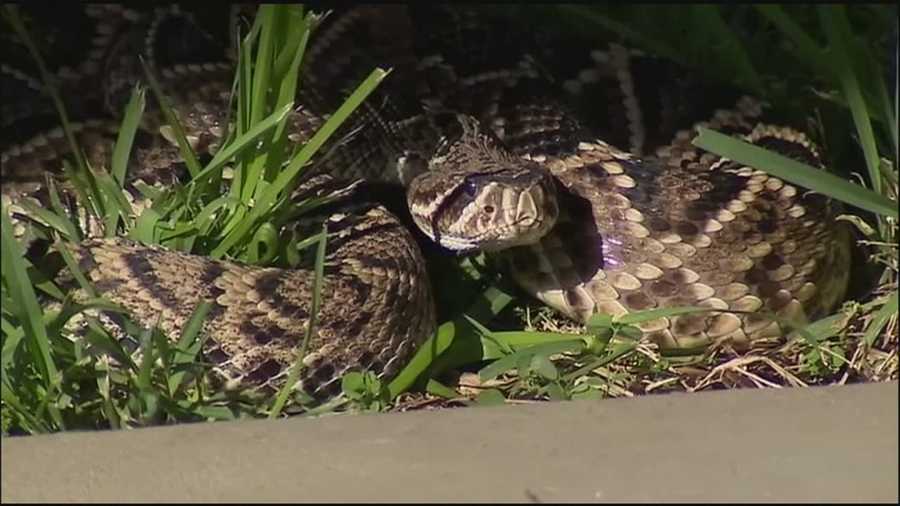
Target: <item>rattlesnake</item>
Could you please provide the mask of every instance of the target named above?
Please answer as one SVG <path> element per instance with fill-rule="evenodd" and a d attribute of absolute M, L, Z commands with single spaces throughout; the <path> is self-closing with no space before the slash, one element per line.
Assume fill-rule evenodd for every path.
<path fill-rule="evenodd" d="M 657 319 L 639 324 L 649 338 L 664 347 L 685 347 L 727 339 L 739 345 L 784 333 L 761 309 L 794 319 L 824 314 L 841 299 L 847 283 L 847 242 L 833 222 L 833 202 L 758 171 L 703 152 L 692 146 L 694 116 L 670 101 L 680 99 L 671 81 L 669 102 L 659 101 L 654 124 L 643 120 L 634 76 L 650 58 L 615 45 L 595 55 L 586 79 L 552 83 L 538 57 L 515 48 L 521 30 L 504 33 L 468 9 L 433 12 L 424 7 L 365 7 L 332 17 L 314 31 L 305 59 L 299 109 L 291 115 L 291 141 L 304 142 L 345 95 L 345 88 L 378 64 L 395 70 L 345 128 L 356 131 L 322 166 L 336 175 L 405 184 L 411 217 L 423 234 L 446 248 L 463 253 L 481 249 L 495 256 L 524 290 L 578 322 L 600 312 L 616 315 L 649 308 L 688 304 L 755 314 L 705 313 Z M 265 268 L 212 259 L 118 239 L 95 238 L 72 247 L 82 267 L 105 298 L 125 307 L 136 321 L 177 336 L 200 299 L 215 303 L 203 329 L 211 338 L 202 352 L 226 384 L 272 389 L 281 385 L 309 323 L 312 271 L 304 269 Z M 300 387 L 318 398 L 335 394 L 345 371 L 367 369 L 390 379 L 435 328 L 435 308 L 424 260 L 412 233 L 390 212 L 330 178 L 320 175 L 302 184 L 295 197 L 331 195 L 348 204 L 326 218 L 329 235 L 318 330 L 305 361 Z M 223 134 L 232 69 L 229 65 L 185 64 L 165 70 L 157 61 L 164 86 L 198 151 L 215 150 Z M 110 5 L 92 14 L 107 20 L 96 44 L 111 51 L 93 50 L 95 60 L 66 75 L 103 77 L 102 93 L 93 100 L 120 108 L 136 65 L 135 51 L 148 48 L 146 32 L 159 29 L 161 18 Z M 764 122 L 761 102 L 734 94 L 727 110 L 710 101 L 711 118 L 701 123 L 821 167 L 817 148 L 802 132 Z M 4 200 L 35 192 L 34 176 L 67 150 L 60 131 L 3 150 Z M 177 180 L 178 150 L 151 130 L 132 156 L 131 174 L 166 186 Z M 112 130 L 99 122 L 80 124 L 79 139 L 94 166 L 103 166 L 109 158 Z M 582 119 L 563 98 L 565 89 L 597 92 L 605 117 Z M 22 225 L 21 209 L 9 207 Z"/>

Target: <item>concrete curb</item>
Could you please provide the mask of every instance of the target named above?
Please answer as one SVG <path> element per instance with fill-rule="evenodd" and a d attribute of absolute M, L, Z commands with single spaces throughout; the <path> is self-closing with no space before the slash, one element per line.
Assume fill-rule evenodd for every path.
<path fill-rule="evenodd" d="M 647 501 L 898 501 L 898 383 L 877 384 L 803 389 L 753 390 L 650 396 L 632 399 L 538 404 L 390 414 L 186 425 L 114 432 L 76 433 L 2 439 L 2 501 Z"/>

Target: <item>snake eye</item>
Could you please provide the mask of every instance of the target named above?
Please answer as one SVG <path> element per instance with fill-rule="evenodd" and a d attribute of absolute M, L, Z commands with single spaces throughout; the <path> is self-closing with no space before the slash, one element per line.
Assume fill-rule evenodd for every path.
<path fill-rule="evenodd" d="M 470 179 L 466 179 L 463 186 L 463 190 L 466 194 L 466 195 L 470 197 L 474 197 L 477 193 L 478 187 L 476 182 Z"/>

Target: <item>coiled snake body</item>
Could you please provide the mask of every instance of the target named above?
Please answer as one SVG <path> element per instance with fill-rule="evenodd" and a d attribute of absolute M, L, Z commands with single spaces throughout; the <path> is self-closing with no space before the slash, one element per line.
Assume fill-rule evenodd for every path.
<path fill-rule="evenodd" d="M 579 322 L 599 312 L 617 315 L 648 308 L 693 305 L 730 311 L 661 318 L 639 324 L 649 337 L 664 347 L 688 347 L 725 339 L 740 344 L 784 333 L 763 311 L 799 320 L 821 314 L 839 302 L 847 283 L 847 241 L 834 224 L 832 202 L 756 170 L 703 152 L 691 145 L 697 113 L 674 92 L 677 81 L 666 82 L 652 124 L 643 120 L 635 81 L 650 59 L 617 46 L 594 54 L 595 64 L 585 79 L 552 83 L 537 58 L 515 47 L 515 35 L 497 36 L 497 28 L 466 10 L 430 13 L 428 8 L 365 8 L 333 16 L 315 30 L 305 57 L 299 109 L 290 116 L 291 141 L 303 142 L 343 98 L 345 90 L 377 64 L 395 70 L 345 128 L 356 133 L 319 165 L 334 175 L 404 184 L 413 220 L 423 233 L 446 248 L 463 252 L 484 248 L 501 259 L 515 280 L 529 293 Z M 308 325 L 313 276 L 310 270 L 255 267 L 142 245 L 122 239 L 89 239 L 74 248 L 82 267 L 105 297 L 125 308 L 137 322 L 177 336 L 201 299 L 214 303 L 203 330 L 211 336 L 203 353 L 226 383 L 272 389 L 282 383 Z M 336 393 L 343 372 L 366 368 L 389 379 L 436 326 L 434 304 L 423 258 L 410 231 L 382 206 L 358 202 L 327 217 L 329 238 L 317 332 L 306 358 L 300 387 L 319 398 Z M 117 111 L 136 73 L 136 53 L 152 47 L 165 18 L 110 6 L 94 7 L 102 43 L 71 81 L 101 81 L 94 101 Z M 190 64 L 166 69 L 156 61 L 166 91 L 198 152 L 213 150 L 224 135 L 231 66 Z M 817 148 L 799 131 L 763 122 L 760 102 L 734 95 L 725 110 L 711 100 L 701 106 L 712 113 L 702 124 L 820 166 Z M 37 195 L 42 172 L 57 168 L 67 146 L 59 130 L 3 149 L 4 200 L 16 202 L 25 195 Z M 148 113 L 150 126 L 132 156 L 129 176 L 163 184 L 173 183 L 180 155 Z M 80 124 L 78 138 L 94 167 L 108 163 L 113 131 L 98 122 Z M 297 195 L 350 197 L 354 191 L 330 177 L 317 176 L 300 185 Z M 590 118 L 572 113 L 564 90 L 581 92 L 599 113 Z M 4 111 L 4 117 L 19 121 L 42 110 L 37 104 L 24 112 Z M 15 204 L 7 207 L 24 233 L 25 213 Z"/>

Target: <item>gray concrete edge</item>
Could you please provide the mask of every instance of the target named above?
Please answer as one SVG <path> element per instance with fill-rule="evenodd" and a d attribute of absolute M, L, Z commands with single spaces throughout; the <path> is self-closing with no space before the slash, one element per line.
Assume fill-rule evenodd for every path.
<path fill-rule="evenodd" d="M 85 432 L 2 439 L 2 501 L 634 501 L 898 501 L 898 383 L 777 390 L 749 390 L 649 396 L 634 398 L 303 419 L 196 424 L 123 431 Z"/>

